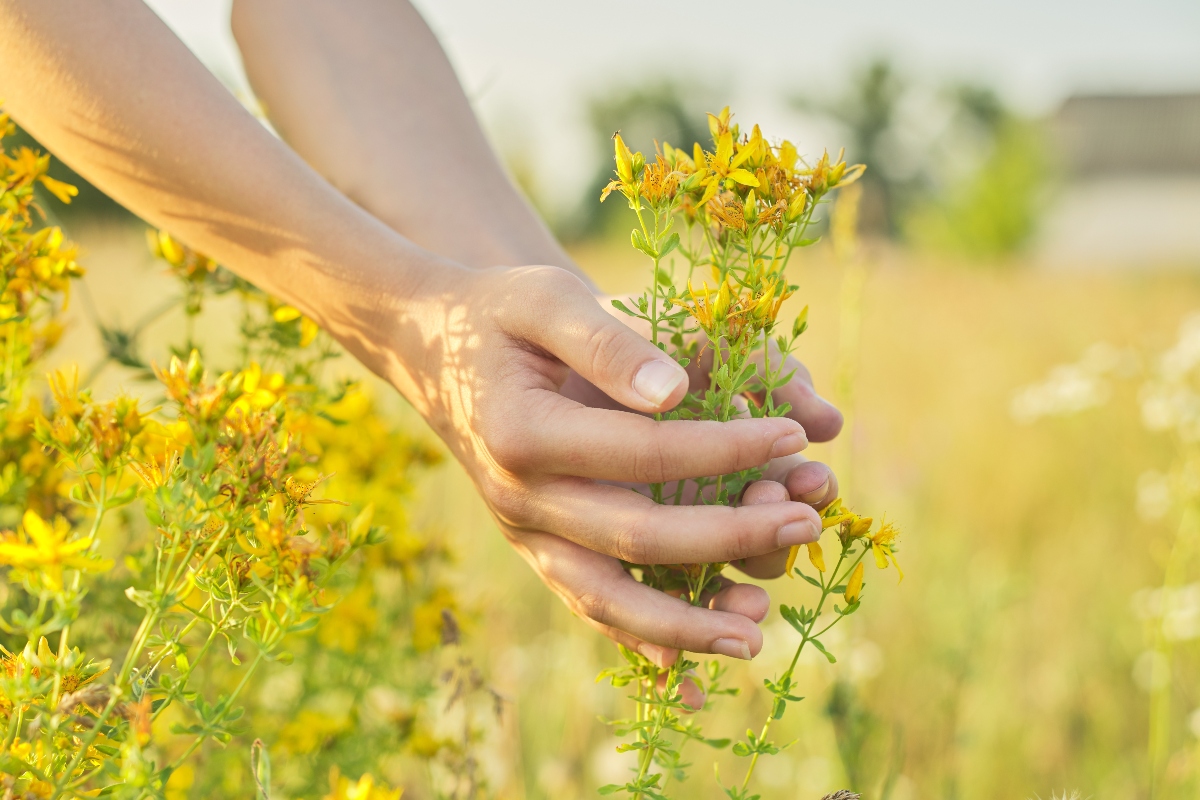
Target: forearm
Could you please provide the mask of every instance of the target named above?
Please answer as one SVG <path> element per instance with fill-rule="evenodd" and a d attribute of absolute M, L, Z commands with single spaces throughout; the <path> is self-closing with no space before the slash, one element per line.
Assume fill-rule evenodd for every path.
<path fill-rule="evenodd" d="M 418 244 L 461 263 L 478 267 L 540 263 L 578 270 L 510 180 L 494 154 L 439 43 L 410 3 L 384 0 L 236 0 L 232 23 L 250 81 L 278 131 L 306 161 L 358 204 Z"/>
<path fill-rule="evenodd" d="M 347 200 L 249 115 L 140 0 L 38 1 L 0 0 L 0 84 L 13 116 L 65 162 L 136 213 L 210 255 L 269 292 L 295 304 L 338 337 L 377 371 L 390 372 L 391 365 L 371 362 L 371 332 L 396 324 L 396 297 L 414 297 L 440 262 Z"/>

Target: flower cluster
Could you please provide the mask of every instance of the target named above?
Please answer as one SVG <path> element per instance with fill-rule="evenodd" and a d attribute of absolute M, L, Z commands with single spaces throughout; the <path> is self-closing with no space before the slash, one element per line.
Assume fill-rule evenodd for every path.
<path fill-rule="evenodd" d="M 630 301 L 613 301 L 619 310 L 649 325 L 652 341 L 683 366 L 699 367 L 707 377 L 707 388 L 689 393 L 678 407 L 655 418 L 728 421 L 738 417 L 783 416 L 791 409 L 774 395 L 795 373 L 788 360 L 808 325 L 807 305 L 786 328 L 779 323 L 783 304 L 799 290 L 784 272 L 794 252 L 817 241 L 809 234 L 816 210 L 836 190 L 856 182 L 865 168 L 825 154 L 810 165 L 790 141 L 770 142 L 757 126 L 743 132 L 727 108 L 708 116 L 711 150 L 696 142 L 691 148 L 657 145 L 653 161 L 627 147 L 619 133 L 614 136 L 615 176 L 600 196 L 623 195 L 638 221 L 631 234 L 632 245 L 652 260 L 651 287 Z M 833 569 L 828 571 L 820 542 L 806 545 L 816 578 L 795 567 L 799 546 L 790 551 L 786 572 L 801 576 L 822 593 L 813 609 L 781 607 L 782 615 L 802 636 L 789 670 L 766 686 L 774 696 L 771 715 L 762 729 L 733 744 L 733 753 L 750 759 L 742 785 L 724 788 L 733 800 L 749 798 L 749 783 L 759 758 L 780 750 L 767 738 L 770 726 L 794 700 L 792 676 L 801 651 L 808 643 L 833 660 L 818 638 L 833 624 L 858 609 L 864 588 L 863 558 L 871 552 L 879 569 L 896 566 L 897 528 L 856 515 L 838 500 L 824 510 L 824 526 L 837 532 L 841 550 Z M 694 722 L 683 723 L 680 687 L 686 673 L 700 665 L 683 657 L 664 671 L 636 653 L 625 651 L 626 666 L 603 673 L 617 685 L 637 685 L 637 717 L 616 722 L 619 731 L 634 738 L 620 749 L 638 751 L 636 775 L 625 784 L 604 787 L 602 793 L 626 792 L 635 797 L 663 798 L 664 774 L 678 780 L 687 776 L 680 754 L 682 744 L 693 739 L 723 748 L 730 740 L 705 738 Z M 762 468 L 649 487 L 655 502 L 736 504 L 745 485 L 763 476 Z M 630 573 L 649 586 L 681 594 L 693 604 L 716 589 L 724 564 L 645 566 L 629 564 Z M 693 676 L 710 697 L 723 692 L 719 687 L 720 667 L 714 662 L 708 666 L 708 680 Z M 846 607 L 835 606 L 832 621 L 822 617 L 828 596 L 842 594 Z"/>
<path fill-rule="evenodd" d="M 398 429 L 356 384 L 322 379 L 321 366 L 338 353 L 312 322 L 159 230 L 150 234 L 151 247 L 180 281 L 182 296 L 161 308 L 186 314 L 187 339 L 160 368 L 141 362 L 135 331 L 106 330 L 107 363 L 134 367 L 130 381 L 147 381 L 157 407 L 133 394 L 98 401 L 73 366 L 51 373 L 42 384 L 42 360 L 58 341 L 70 281 L 84 274 L 60 230 L 36 226 L 35 184 L 66 202 L 75 192 L 45 175 L 49 158 L 24 149 L 0 155 L 0 359 L 0 573 L 12 586 L 0 624 L 0 796 L 49 798 L 102 796 L 118 798 L 248 796 L 252 780 L 270 797 L 268 748 L 282 767 L 275 776 L 290 794 L 383 800 L 400 796 L 379 778 L 404 753 L 403 772 L 388 771 L 385 780 L 413 782 L 428 762 L 460 763 L 471 755 L 458 738 L 437 737 L 438 648 L 461 661 L 445 631 L 459 605 L 438 575 L 446 550 L 408 526 L 404 514 L 413 472 L 440 459 L 438 451 Z M 243 300 L 236 366 L 221 370 L 195 329 L 209 297 L 232 293 Z M 262 732 L 252 776 L 241 748 L 224 748 L 251 730 Z M 373 728 L 349 722 L 369 715 L 384 695 L 397 698 Z M 460 697 L 494 703 L 481 682 Z M 298 685 L 294 692 L 272 689 L 286 675 Z M 337 710 L 321 696 L 330 690 L 339 698 Z"/>

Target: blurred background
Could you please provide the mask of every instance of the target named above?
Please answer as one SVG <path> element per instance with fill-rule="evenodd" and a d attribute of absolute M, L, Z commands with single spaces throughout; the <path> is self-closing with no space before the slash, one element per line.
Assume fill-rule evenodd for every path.
<path fill-rule="evenodd" d="M 872 798 L 1031 798 L 1078 790 L 1085 797 L 1194 797 L 1200 794 L 1200 567 L 1189 556 L 1187 515 L 1168 498 L 1154 505 L 1154 476 L 1168 474 L 1189 452 L 1143 426 L 1137 388 L 1188 314 L 1200 308 L 1200 5 L 1192 0 L 1013 0 L 1006 4 L 864 0 L 819 5 L 781 0 L 740 3 L 417 0 L 443 42 L 510 172 L 585 268 L 606 291 L 637 291 L 648 278 L 620 204 L 596 202 L 611 167 L 609 136 L 618 128 L 634 148 L 651 149 L 655 138 L 686 146 L 707 136 L 704 113 L 730 104 L 739 120 L 816 156 L 825 148 L 867 164 L 856 249 L 811 248 L 788 269 L 812 315 L 801 351 L 821 392 L 845 409 L 849 424 L 837 443 L 812 447 L 812 457 L 833 463 L 852 504 L 900 522 L 906 579 L 869 579 L 868 602 L 831 644 L 841 661 L 804 660 L 800 679 L 806 700 L 782 722 L 780 739 L 796 743 L 760 768 L 764 798 L 814 797 L 850 785 Z M 597 785 L 623 779 L 627 763 L 601 719 L 623 715 L 624 692 L 592 681 L 617 653 L 557 602 L 501 539 L 456 464 L 447 464 L 422 479 L 412 517 L 454 550 L 467 639 L 494 688 L 512 701 L 504 734 L 483 760 L 500 797 L 591 798 Z M 171 284 L 145 250 L 142 224 L 87 186 L 60 220 L 85 250 L 88 291 L 63 354 L 86 363 L 121 345 L 161 361 L 165 334 L 148 315 Z M 226 1 L 156 0 L 150 3 L 235 95 L 251 97 L 230 34 Z M 743 696 L 719 699 L 705 722 L 708 735 L 736 735 L 767 713 L 761 681 L 785 667 L 793 632 L 774 614 L 764 623 L 767 645 L 756 662 L 730 670 Z M 1024 388 L 1087 352 L 1104 354 L 1107 381 Z M 698 749 L 691 783 L 678 796 L 721 796 Z M 768 585 L 775 602 L 805 602 L 799 581 Z M 110 370 L 97 376 L 101 396 L 120 381 Z M 721 775 L 734 774 L 733 756 L 723 753 Z M 55 176 L 79 183 L 60 164 Z"/>

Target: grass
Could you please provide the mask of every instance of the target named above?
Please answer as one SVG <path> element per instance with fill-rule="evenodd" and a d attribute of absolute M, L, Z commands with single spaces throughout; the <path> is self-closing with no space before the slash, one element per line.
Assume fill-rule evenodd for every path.
<path fill-rule="evenodd" d="M 856 485 L 843 487 L 848 500 L 901 522 L 905 581 L 897 586 L 891 573 L 868 572 L 866 612 L 849 621 L 836 650 L 846 656 L 834 667 L 806 657 L 799 675 L 807 700 L 781 722 L 780 740 L 797 742 L 762 772 L 763 799 L 816 797 L 847 785 L 847 764 L 864 796 L 884 798 L 880 785 L 890 783 L 892 800 L 1031 797 L 1078 789 L 1083 796 L 1146 797 L 1147 696 L 1132 680 L 1133 664 L 1150 641 L 1129 607 L 1132 593 L 1160 581 L 1170 535 L 1169 523 L 1141 523 L 1133 509 L 1136 477 L 1170 459 L 1168 444 L 1144 433 L 1128 396 L 1079 417 L 1019 426 L 1007 412 L 1013 392 L 1096 341 L 1157 348 L 1171 341 L 1180 318 L 1200 305 L 1200 276 L 1190 273 L 1062 273 L 1024 269 L 988 270 L 890 255 L 871 261 L 862 306 L 864 323 L 849 448 Z M 623 762 L 599 716 L 615 716 L 624 692 L 592 681 L 617 654 L 555 601 L 495 531 L 465 476 L 451 465 L 426 478 L 415 518 L 451 535 L 461 556 L 461 591 L 476 612 L 465 628 L 499 689 L 514 701 L 509 733 L 488 760 L 507 797 L 591 798 L 596 785 L 623 778 Z M 130 323 L 162 290 L 136 235 L 77 231 L 75 236 L 91 247 L 89 283 L 103 316 L 119 313 Z M 791 309 L 811 302 L 810 327 L 801 349 L 822 393 L 831 393 L 838 332 L 839 269 L 819 250 L 794 265 L 792 279 L 803 287 Z M 781 669 L 791 631 L 773 614 L 765 623 L 768 645 L 753 665 L 731 669 L 743 697 L 723 700 L 704 725 L 709 735 L 734 735 L 765 714 L 761 679 Z M 1196 746 L 1185 719 L 1199 703 L 1196 656 L 1185 645 L 1175 687 L 1172 750 L 1163 797 L 1194 796 L 1197 786 Z M 607 291 L 631 290 L 643 284 L 642 263 L 620 247 L 579 249 L 577 257 Z M 702 752 L 696 748 L 693 783 L 679 796 L 717 798 Z M 88 363 L 86 325 L 77 326 L 65 354 Z M 769 585 L 775 602 L 803 600 L 800 581 Z M 842 680 L 834 715 L 825 713 L 835 680 Z M 736 774 L 732 755 L 720 755 L 721 775 Z M 144 354 L 162 360 L 150 328 Z M 832 445 L 814 445 L 812 458 L 830 458 Z"/>

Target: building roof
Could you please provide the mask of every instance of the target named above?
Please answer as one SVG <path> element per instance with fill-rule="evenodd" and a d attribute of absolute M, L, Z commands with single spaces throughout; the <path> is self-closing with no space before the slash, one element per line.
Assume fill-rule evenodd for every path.
<path fill-rule="evenodd" d="M 1200 93 L 1163 95 L 1079 95 L 1068 98 L 1053 118 L 1053 125 L 1067 169 L 1074 178 L 1086 178 L 1125 175 L 1200 175 Z"/>

